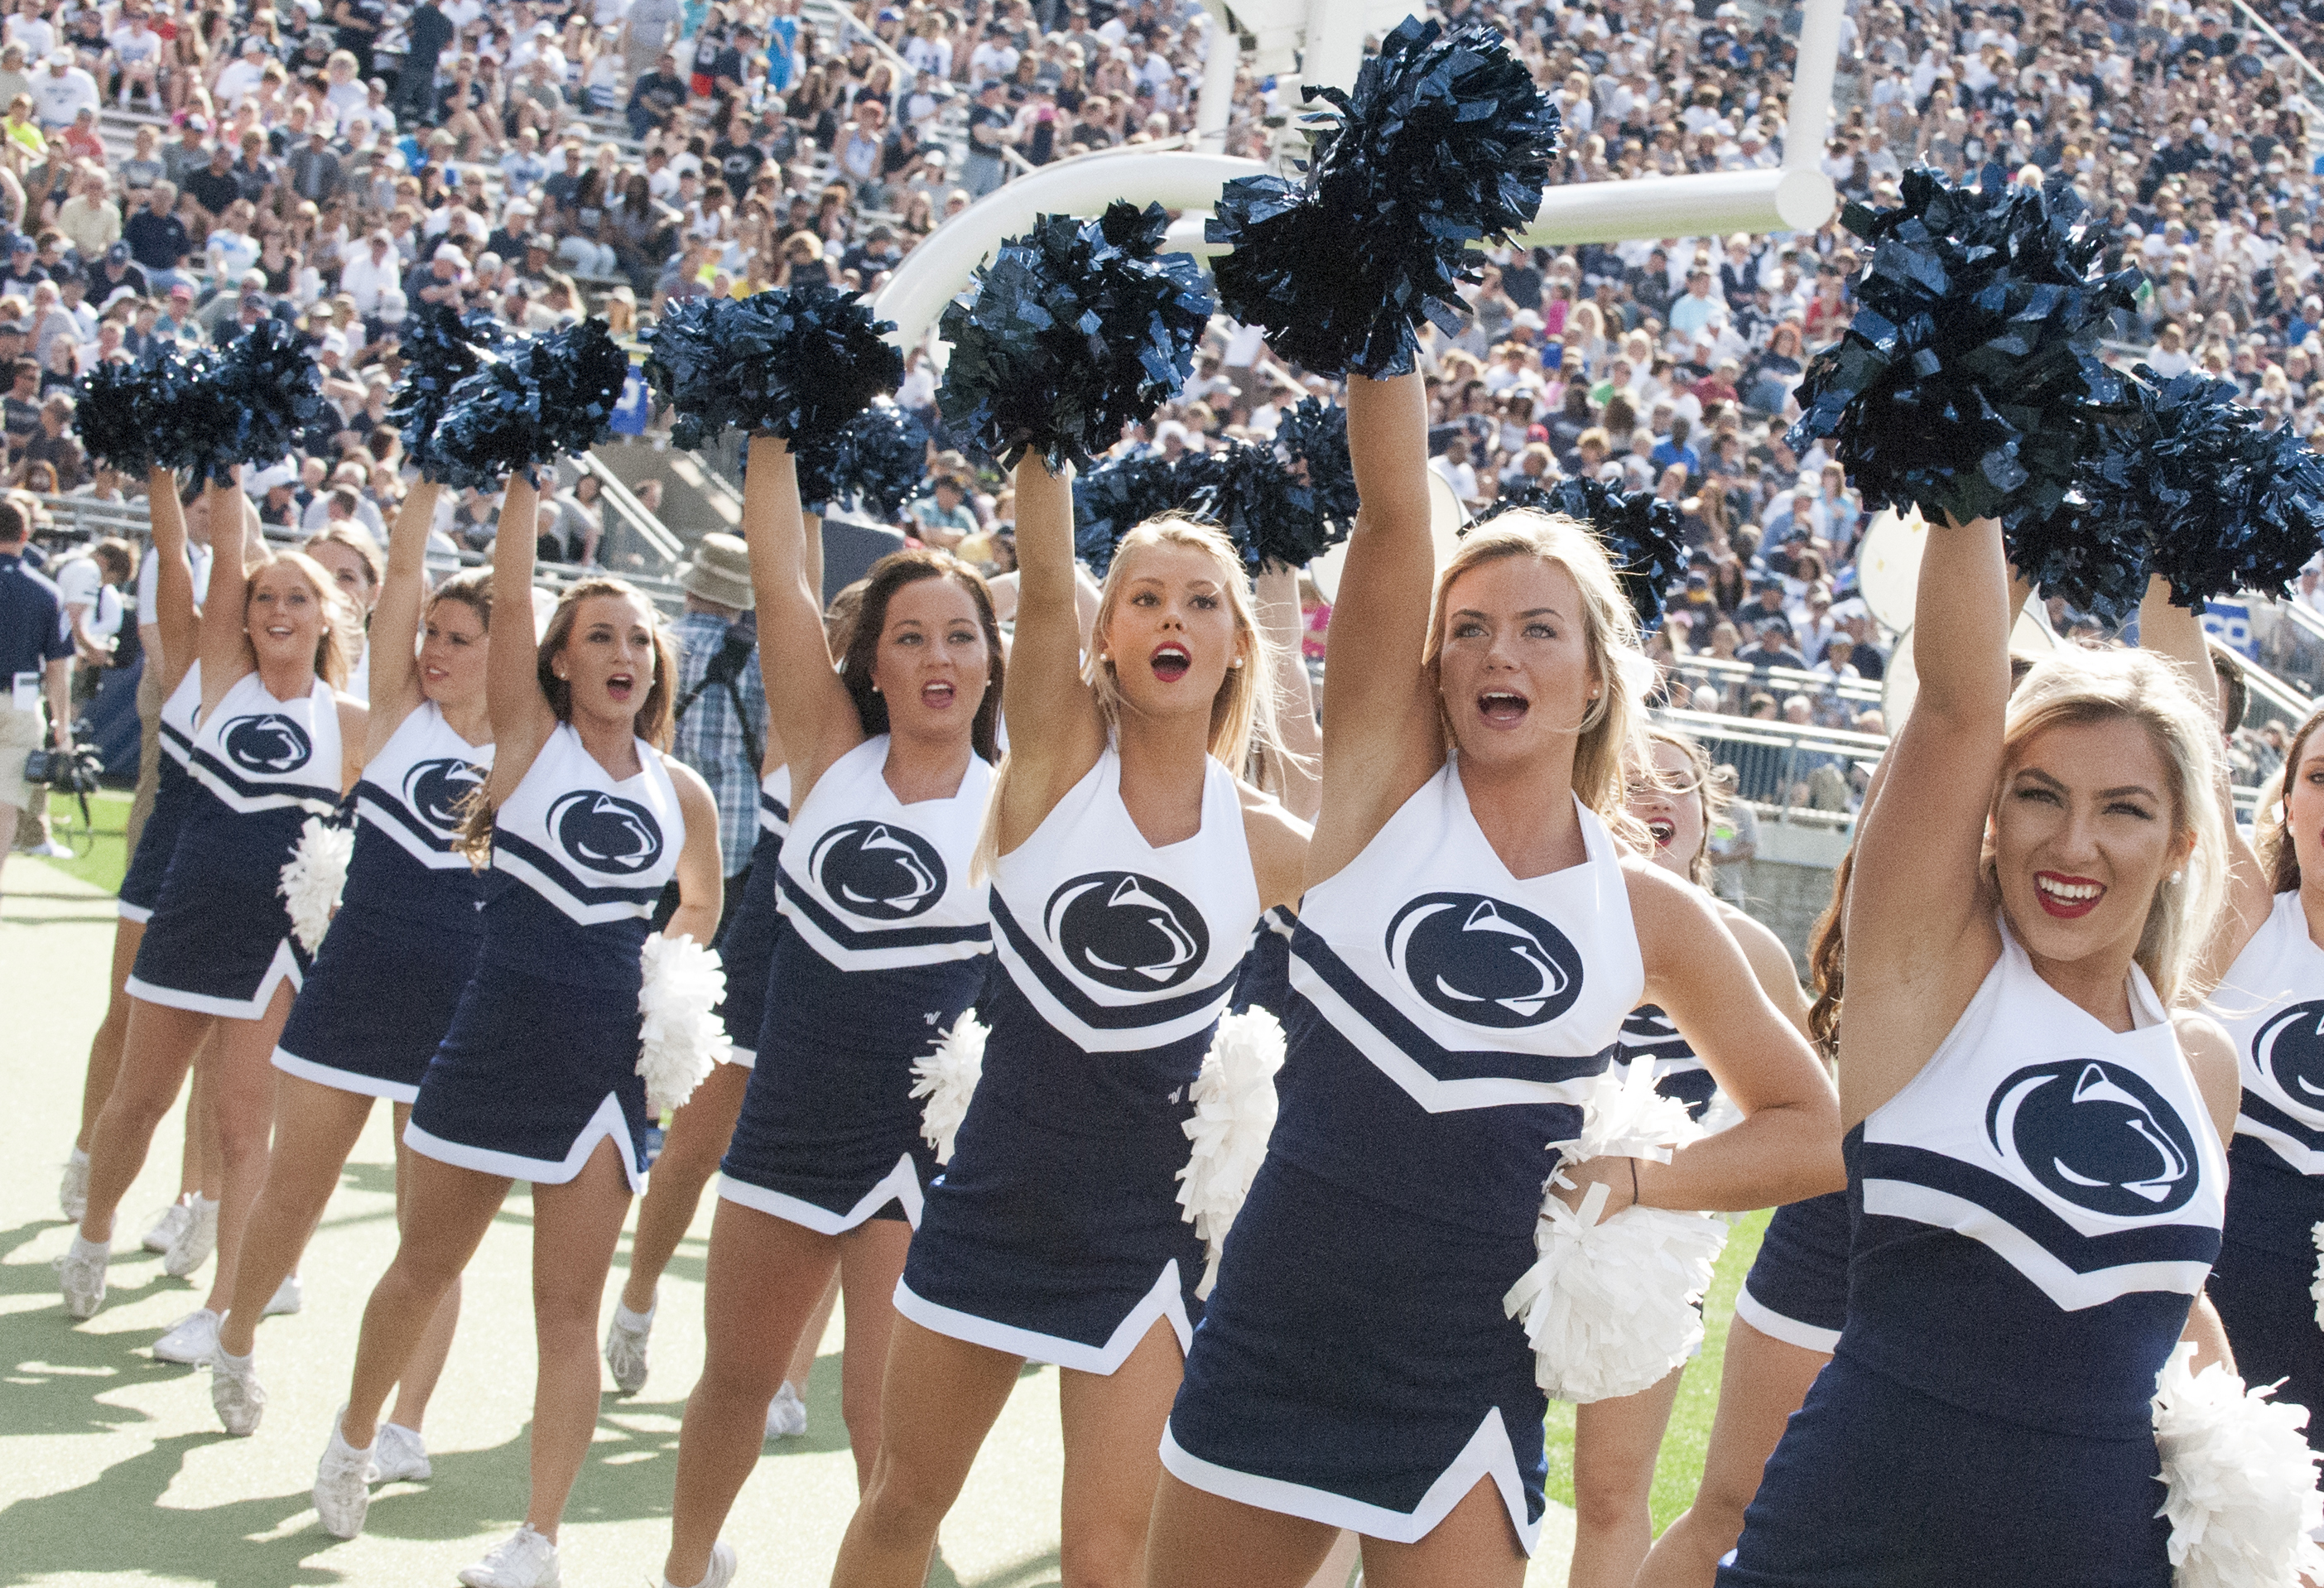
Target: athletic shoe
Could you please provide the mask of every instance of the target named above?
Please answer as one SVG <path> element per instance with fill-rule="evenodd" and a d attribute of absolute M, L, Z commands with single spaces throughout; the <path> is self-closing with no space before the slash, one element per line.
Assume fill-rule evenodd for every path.
<path fill-rule="evenodd" d="M 74 859 L 74 852 L 51 838 L 26 848 L 22 852 L 31 856 L 57 859 Z"/>
<path fill-rule="evenodd" d="M 738 1564 L 735 1552 L 731 1545 L 721 1540 L 714 1545 L 706 1575 L 691 1588 L 725 1588 L 734 1580 Z M 676 1588 L 666 1576 L 661 1579 L 661 1588 Z"/>
<path fill-rule="evenodd" d="M 604 1355 L 619 1392 L 632 1395 L 644 1387 L 649 1372 L 648 1345 L 654 1316 L 652 1307 L 641 1315 L 632 1311 L 618 1300 L 604 1340 Z"/>
<path fill-rule="evenodd" d="M 483 1560 L 458 1572 L 456 1580 L 468 1588 L 558 1588 L 559 1574 L 557 1546 L 529 1526 L 521 1527 L 511 1537 L 487 1554 Z"/>
<path fill-rule="evenodd" d="M 803 1436 L 808 1429 L 808 1411 L 797 1389 L 786 1380 L 780 1386 L 770 1403 L 765 1422 L 765 1438 L 794 1438 Z"/>
<path fill-rule="evenodd" d="M 157 1214 L 141 1240 L 142 1249 L 159 1254 L 167 1254 L 193 1218 L 192 1210 L 186 1203 L 172 1203 Z"/>
<path fill-rule="evenodd" d="M 208 1362 L 217 1350 L 220 1315 L 205 1307 L 188 1314 L 171 1327 L 152 1347 L 152 1354 L 157 1361 L 186 1365 L 198 1365 Z"/>
<path fill-rule="evenodd" d="M 303 1305 L 303 1288 L 300 1277 L 294 1273 L 286 1277 L 262 1310 L 262 1316 L 299 1314 Z"/>
<path fill-rule="evenodd" d="M 432 1476 L 432 1468 L 419 1432 L 391 1422 L 380 1425 L 375 1444 L 373 1476 L 377 1482 L 425 1481 Z"/>
<path fill-rule="evenodd" d="M 107 1243 L 87 1242 L 76 1232 L 68 1252 L 51 1261 L 60 1278 L 60 1289 L 68 1313 L 75 1320 L 84 1320 L 93 1316 L 102 1306 L 106 1293 L 106 1270 L 111 1251 Z"/>
<path fill-rule="evenodd" d="M 218 1204 L 198 1196 L 189 1207 L 188 1223 L 166 1252 L 161 1265 L 165 1272 L 172 1277 L 185 1279 L 195 1273 L 210 1256 L 216 1247 Z"/>
<path fill-rule="evenodd" d="M 361 1535 L 369 1501 L 368 1482 L 375 1449 L 353 1447 L 344 1439 L 340 1421 L 346 1409 L 344 1405 L 335 1417 L 328 1444 L 318 1463 L 311 1497 L 322 1526 L 333 1536 L 347 1540 Z"/>
<path fill-rule="evenodd" d="M 65 1220 L 77 1224 L 85 1217 L 89 1171 L 89 1157 L 85 1151 L 76 1149 L 71 1151 L 62 1175 L 59 1194 L 60 1210 Z"/>
<path fill-rule="evenodd" d="M 212 1373 L 211 1391 L 214 1408 L 227 1434 L 244 1437 L 256 1432 L 267 1398 L 255 1374 L 253 1357 L 229 1358 L 220 1350 L 214 1350 L 208 1362 Z"/>

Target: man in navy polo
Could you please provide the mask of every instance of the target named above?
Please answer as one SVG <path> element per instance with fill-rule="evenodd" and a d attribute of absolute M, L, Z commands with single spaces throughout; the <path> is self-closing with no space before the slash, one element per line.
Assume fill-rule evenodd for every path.
<path fill-rule="evenodd" d="M 24 778 L 25 759 L 42 743 L 42 704 L 44 692 L 52 724 L 49 737 L 59 751 L 71 748 L 70 676 L 74 646 L 56 586 L 23 564 L 29 536 L 29 522 L 16 504 L 0 501 L 0 684 L 7 691 L 0 697 L 0 864 L 13 844 L 20 812 L 28 805 L 31 789 Z"/>

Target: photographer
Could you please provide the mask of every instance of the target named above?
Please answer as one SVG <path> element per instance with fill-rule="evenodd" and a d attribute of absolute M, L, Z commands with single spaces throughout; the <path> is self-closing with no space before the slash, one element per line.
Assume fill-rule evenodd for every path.
<path fill-rule="evenodd" d="M 42 743 L 41 710 L 44 692 L 51 723 L 50 739 L 56 750 L 68 752 L 72 747 L 69 694 L 74 645 L 58 589 L 48 579 L 23 566 L 29 538 L 29 522 L 16 503 L 0 501 L 0 677 L 7 680 L 8 693 L 0 699 L 0 866 L 15 834 L 19 815 L 30 800 L 26 761 Z"/>
<path fill-rule="evenodd" d="M 93 693 L 96 674 L 123 660 L 116 654 L 125 613 L 122 592 L 135 572 L 134 554 L 128 541 L 107 537 L 59 564 L 53 576 L 81 667 L 88 669 Z"/>
<path fill-rule="evenodd" d="M 740 899 L 756 839 L 761 752 L 765 743 L 767 709 L 751 614 L 754 605 L 746 543 L 733 535 L 706 534 L 676 577 L 685 594 L 685 614 L 670 626 L 679 658 L 673 754 L 700 773 L 712 789 L 719 814 L 721 854 L 725 858 L 727 910 Z"/>

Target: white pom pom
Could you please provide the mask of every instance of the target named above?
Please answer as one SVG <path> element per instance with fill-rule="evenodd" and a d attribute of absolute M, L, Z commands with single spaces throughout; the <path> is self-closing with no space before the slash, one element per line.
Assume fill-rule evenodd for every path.
<path fill-rule="evenodd" d="M 1572 1185 L 1563 1168 L 1600 1157 L 1630 1157 L 1668 1162 L 1673 1149 L 1703 1135 L 1682 1101 L 1655 1094 L 1650 1059 L 1602 1072 L 1585 1102 L 1582 1134 L 1569 1144 L 1546 1187 L 1536 1233 L 1537 1260 L 1504 1297 L 1505 1313 L 1522 1321 L 1536 1354 L 1536 1382 L 1553 1397 L 1581 1403 L 1634 1394 L 1656 1383 L 1699 1350 L 1703 1328 L 1695 1304 L 1708 1288 L 1729 1227 L 1715 1215 L 1634 1205 L 1600 1223 L 1609 1188 L 1593 1185 L 1577 1213 L 1555 1195 L 1555 1187 Z"/>
<path fill-rule="evenodd" d="M 2181 1341 L 2158 1376 L 2153 1414 L 2167 1498 L 2160 1513 L 2171 1520 L 2170 1556 L 2177 1588 L 2290 1588 L 2302 1577 L 2324 1576 L 2324 1554 L 2309 1536 L 2324 1521 L 2324 1504 L 2316 1488 L 2318 1461 L 2303 1436 L 2307 1409 L 2270 1400 L 2273 1387 L 2247 1390 L 2241 1379 L 2218 1364 L 2192 1372 L 2193 1343 Z"/>
<path fill-rule="evenodd" d="M 641 1051 L 635 1072 L 646 1080 L 648 1113 L 656 1117 L 683 1105 L 714 1066 L 732 1057 L 732 1040 L 713 1011 L 724 999 L 726 979 L 718 954 L 687 937 L 656 934 L 647 937 L 641 951 Z"/>
<path fill-rule="evenodd" d="M 2311 1237 L 2319 1253 L 2315 1277 L 2311 1283 L 2311 1298 L 2316 1302 L 2316 1318 L 2319 1331 L 2324 1331 L 2324 1222 L 2319 1222 L 2312 1229 Z"/>
<path fill-rule="evenodd" d="M 1285 1060 L 1286 1037 L 1278 1019 L 1262 1009 L 1222 1016 L 1190 1096 L 1196 1112 L 1182 1127 L 1193 1143 L 1187 1165 L 1176 1176 L 1182 1183 L 1177 1200 L 1208 1249 L 1208 1261 L 1196 1294 L 1207 1298 L 1215 1283 L 1223 1242 L 1265 1156 L 1278 1108 L 1274 1077 Z"/>
<path fill-rule="evenodd" d="M 914 1061 L 914 1081 L 909 1096 L 927 1098 L 920 1133 L 934 1147 L 938 1164 L 948 1164 L 953 1155 L 956 1135 L 979 1082 L 989 1029 L 965 1011 L 929 1053 Z"/>
<path fill-rule="evenodd" d="M 332 826 L 311 815 L 302 824 L 300 839 L 292 856 L 281 868 L 278 891 L 286 901 L 295 937 L 309 955 L 315 953 L 327 930 L 334 911 L 339 905 L 352 854 L 354 837 L 351 829 Z"/>

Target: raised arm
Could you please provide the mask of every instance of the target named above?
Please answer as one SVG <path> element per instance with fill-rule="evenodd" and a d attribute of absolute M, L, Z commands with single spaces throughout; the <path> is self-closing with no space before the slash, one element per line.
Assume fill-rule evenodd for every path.
<path fill-rule="evenodd" d="M 1038 457 L 1028 455 L 1015 472 L 1019 586 L 1016 623 L 1003 702 L 1007 719 L 1016 725 L 999 819 L 999 851 L 1006 854 L 1026 841 L 1063 796 L 1095 764 L 1104 747 L 1104 724 L 1080 669 L 1082 637 L 1077 614 L 1071 475 L 1052 475 Z"/>
<path fill-rule="evenodd" d="M 1850 993 L 1840 1067 L 1843 1114 L 1852 1126 L 1916 1076 L 1969 1002 L 1999 949 L 1979 853 L 1998 770 L 2008 695 L 2009 578 L 1999 523 L 1983 519 L 1965 526 L 1932 526 L 1919 574 L 1913 642 L 1921 683 L 1914 709 L 1891 747 L 1884 786 L 1861 824 L 1847 923 Z"/>
<path fill-rule="evenodd" d="M 1299 571 L 1269 563 L 1254 580 L 1254 597 L 1259 626 L 1274 643 L 1274 688 L 1277 735 L 1285 753 L 1269 757 L 1276 793 L 1286 809 L 1305 822 L 1314 823 L 1321 808 L 1322 734 L 1314 708 L 1312 685 L 1302 654 L 1303 624 L 1298 592 Z"/>
<path fill-rule="evenodd" d="M 538 679 L 538 646 L 516 642 L 530 632 L 530 596 L 534 571 L 539 503 L 537 488 L 520 474 L 512 474 L 503 495 L 493 549 L 493 584 L 496 607 L 515 616 L 502 631 L 508 642 L 493 645 L 487 659 L 487 703 L 494 732 L 494 760 L 487 787 L 487 799 L 497 807 L 514 790 L 557 726 L 556 714 Z"/>
<path fill-rule="evenodd" d="M 157 664 L 164 700 L 179 686 L 197 655 L 201 617 L 195 604 L 186 526 L 174 474 L 159 467 L 149 470 L 148 494 L 156 578 L 155 612 L 138 614 L 141 626 L 153 626 L 160 643 Z"/>
<path fill-rule="evenodd" d="M 237 466 L 228 481 L 210 480 L 205 487 L 212 538 L 213 570 L 201 615 L 198 647 L 202 667 L 202 710 L 206 718 L 231 687 L 255 668 L 255 657 L 245 632 L 248 579 L 245 570 L 246 527 L 240 481 L 241 470 Z"/>
<path fill-rule="evenodd" d="M 798 497 L 794 461 L 787 444 L 778 437 L 759 434 L 750 443 L 742 524 L 750 551 L 759 628 L 760 654 L 770 727 L 789 752 L 794 810 L 829 764 L 866 738 L 855 706 L 834 667 L 823 622 L 819 588 L 810 588 L 806 573 L 806 522 Z"/>
<path fill-rule="evenodd" d="M 391 530 L 386 571 L 370 624 L 369 737 L 373 757 L 420 702 L 422 695 L 417 656 L 417 644 L 426 585 L 425 554 L 439 488 L 435 483 L 421 481 L 407 494 Z"/>
<path fill-rule="evenodd" d="M 1361 505 L 1351 539 L 1329 632 L 1331 709 L 1322 734 L 1323 804 L 1306 864 L 1309 887 L 1326 880 L 1355 857 L 1399 806 L 1442 766 L 1444 754 L 1434 681 L 1422 663 L 1435 573 L 1427 489 L 1425 396 L 1416 374 L 1379 383 L 1353 374 L 1348 379 L 1349 439 Z"/>

